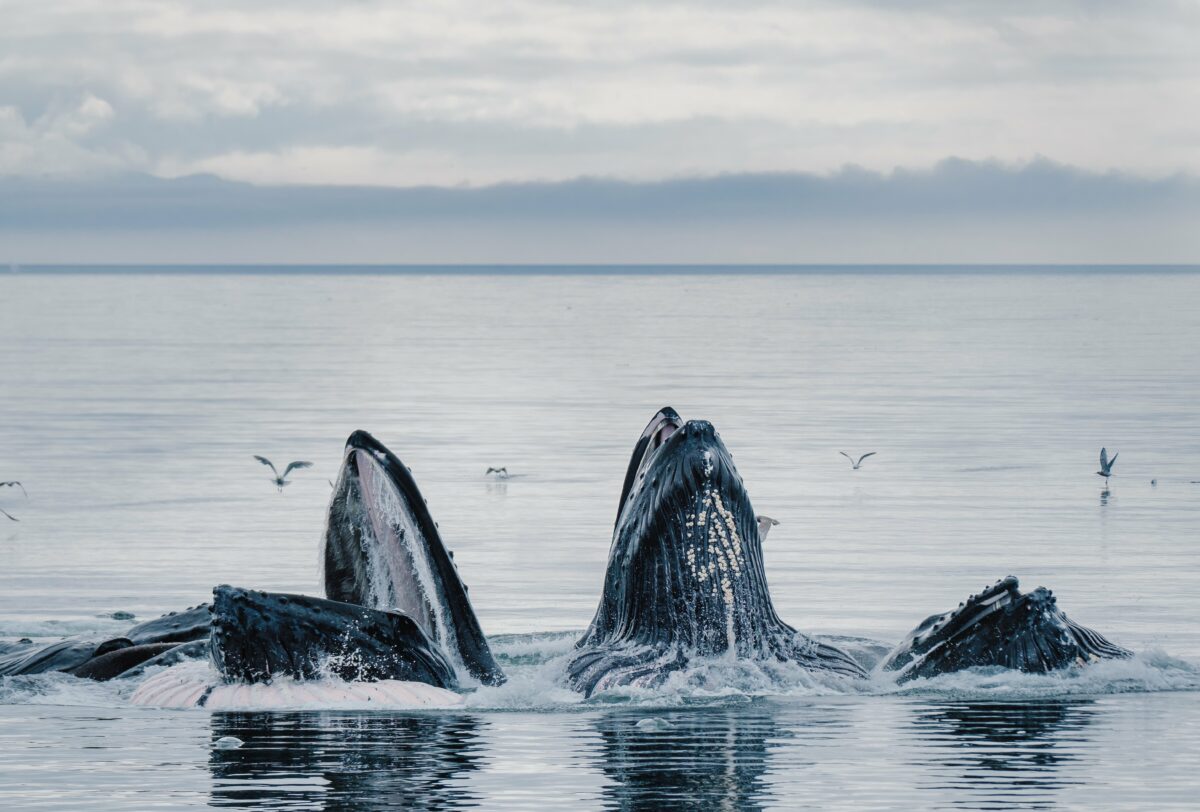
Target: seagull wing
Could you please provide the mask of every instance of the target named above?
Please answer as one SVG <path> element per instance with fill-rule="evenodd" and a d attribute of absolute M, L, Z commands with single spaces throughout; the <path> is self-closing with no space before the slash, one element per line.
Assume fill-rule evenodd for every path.
<path fill-rule="evenodd" d="M 306 461 L 292 461 L 286 468 L 283 475 L 284 479 L 294 469 L 302 469 L 312 467 L 313 463 Z"/>
<path fill-rule="evenodd" d="M 2 514 L 13 522 L 20 521 L 15 517 L 0 509 L 0 514 Z"/>
<path fill-rule="evenodd" d="M 1119 455 L 1119 451 L 1118 453 L 1114 453 L 1113 457 L 1109 460 L 1107 469 L 1111 469 L 1111 468 L 1115 463 Z"/>
<path fill-rule="evenodd" d="M 845 452 L 841 451 L 838 453 L 845 457 L 850 461 L 853 466 L 854 462 L 854 461 L 852 457 Z"/>
<path fill-rule="evenodd" d="M 15 487 L 20 488 L 23 494 L 27 497 L 27 492 L 20 481 L 7 481 L 5 482 L 0 482 L 0 487 Z"/>
<path fill-rule="evenodd" d="M 278 477 L 278 472 L 272 462 L 266 458 L 258 455 L 254 455 L 254 458 L 263 464 L 271 468 L 276 477 Z"/>
<path fill-rule="evenodd" d="M 1109 465 L 1106 448 L 1102 448 L 1100 452 L 1100 465 L 1102 472 L 1108 469 Z"/>
<path fill-rule="evenodd" d="M 863 455 L 859 458 L 857 465 L 861 465 L 862 461 L 871 456 L 875 455 L 878 452 L 869 452 Z"/>

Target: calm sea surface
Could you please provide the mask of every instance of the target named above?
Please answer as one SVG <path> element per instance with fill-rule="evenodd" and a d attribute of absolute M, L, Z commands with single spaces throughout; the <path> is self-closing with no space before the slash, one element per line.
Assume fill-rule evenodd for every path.
<path fill-rule="evenodd" d="M 54 676 L 0 680 L 0 809 L 145 809 L 205 805 L 272 809 L 651 808 L 661 805 L 736 808 L 1195 808 L 1200 799 L 1200 273 L 899 273 L 560 275 L 0 274 L 0 480 L 20 479 L 29 495 L 0 488 L 0 550 L 0 639 L 119 634 L 118 610 L 144 619 L 205 600 L 216 583 L 319 594 L 317 546 L 343 442 L 352 429 L 367 428 L 412 466 L 511 679 L 503 688 L 477 691 L 457 713 L 316 712 L 262 714 L 152 711 L 127 705 L 128 688 Z M 780 616 L 805 631 L 892 640 L 1004 574 L 1052 588 L 1069 614 L 1140 655 L 1070 675 L 959 674 L 903 691 L 882 685 L 846 696 L 803 685 L 780 693 L 734 679 L 721 696 L 682 689 L 584 703 L 558 683 L 556 661 L 590 619 L 598 598 L 621 479 L 634 439 L 655 410 L 665 404 L 715 423 L 745 478 L 756 509 L 782 521 L 766 544 L 767 572 Z M 252 455 L 315 461 L 280 494 Z M 1108 492 L 1095 473 L 1100 446 L 1121 453 Z M 839 453 L 879 452 L 853 472 Z M 482 474 L 496 464 L 515 474 L 503 483 Z M 213 745 L 225 735 L 245 741 L 237 750 Z"/>

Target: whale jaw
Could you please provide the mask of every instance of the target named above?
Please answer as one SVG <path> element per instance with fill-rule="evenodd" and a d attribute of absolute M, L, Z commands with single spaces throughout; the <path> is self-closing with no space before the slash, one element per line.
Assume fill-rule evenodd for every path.
<path fill-rule="evenodd" d="M 616 526 L 599 609 L 566 669 L 569 683 L 586 694 L 622 685 L 652 686 L 698 658 L 729 657 L 742 660 L 795 662 L 807 668 L 865 678 L 863 669 L 840 650 L 813 640 L 784 623 L 775 612 L 767 586 L 756 516 L 730 455 L 710 422 L 693 420 L 679 427 L 666 409 L 658 414 L 635 448 L 628 485 Z M 647 437 L 659 444 L 648 448 Z"/>
<path fill-rule="evenodd" d="M 486 685 L 499 685 L 506 678 L 493 657 L 457 569 L 409 469 L 381 443 L 365 431 L 355 431 L 347 441 L 344 459 L 330 504 L 322 550 L 323 577 L 327 599 L 406 614 L 474 678 Z"/>
<path fill-rule="evenodd" d="M 209 649 L 213 664 L 228 683 L 269 683 L 279 677 L 309 680 L 330 676 L 349 681 L 401 680 L 419 682 L 447 689 L 458 687 L 454 669 L 441 650 L 414 620 L 402 614 L 369 609 L 361 606 L 299 595 L 263 592 L 222 585 L 215 588 Z"/>
<path fill-rule="evenodd" d="M 885 658 L 879 667 L 882 672 L 893 673 L 900 682 L 918 678 L 927 678 L 968 668 L 994 666 L 1032 673 L 1043 673 L 1106 659 L 1131 657 L 1133 653 L 1113 644 L 1100 634 L 1071 620 L 1058 608 L 1056 599 L 1049 590 L 1040 587 L 1028 593 L 1021 593 L 1016 577 L 1009 576 L 969 598 L 955 610 L 928 618 Z"/>

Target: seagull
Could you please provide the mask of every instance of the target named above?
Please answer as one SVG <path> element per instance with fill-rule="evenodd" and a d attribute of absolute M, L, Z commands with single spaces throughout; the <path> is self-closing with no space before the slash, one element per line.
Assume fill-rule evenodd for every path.
<path fill-rule="evenodd" d="M 1106 481 L 1105 485 L 1108 486 L 1108 479 L 1111 475 L 1111 470 L 1117 459 L 1119 452 L 1114 454 L 1111 460 L 1108 458 L 1106 448 L 1102 448 L 1100 452 L 1100 471 L 1095 472 L 1096 474 L 1104 477 Z"/>
<path fill-rule="evenodd" d="M 844 452 L 838 452 L 852 463 L 852 470 L 859 470 L 862 463 L 866 458 L 874 455 L 878 452 L 871 452 L 861 455 L 856 462 L 854 458 Z"/>
<path fill-rule="evenodd" d="M 758 515 L 756 518 L 760 540 L 760 542 L 765 540 L 771 528 L 780 524 L 780 522 L 768 516 L 762 515 Z"/>
<path fill-rule="evenodd" d="M 494 474 L 497 478 L 506 479 L 509 477 L 506 467 L 492 467 L 488 466 L 485 476 Z"/>
<path fill-rule="evenodd" d="M 0 487 L 19 487 L 27 499 L 27 493 L 22 484 L 18 481 L 6 481 L 4 482 L 0 482 Z M 0 513 L 12 521 L 19 521 L 18 519 L 0 508 Z"/>
<path fill-rule="evenodd" d="M 288 464 L 281 476 L 271 461 L 263 456 L 254 455 L 254 458 L 263 464 L 269 467 L 275 475 L 271 480 L 278 488 L 282 492 L 283 487 L 290 484 L 286 479 L 289 473 L 294 469 L 302 469 L 311 467 L 313 463 L 306 461 L 294 461 Z"/>

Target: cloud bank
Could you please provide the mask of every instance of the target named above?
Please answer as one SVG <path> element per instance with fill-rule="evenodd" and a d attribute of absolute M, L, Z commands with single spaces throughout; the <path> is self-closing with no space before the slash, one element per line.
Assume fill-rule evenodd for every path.
<path fill-rule="evenodd" d="M 470 187 L 259 186 L 203 176 L 166 180 L 142 175 L 95 179 L 11 178 L 0 180 L 0 259 L 11 262 L 520 262 L 757 262 L 780 263 L 835 262 L 1195 262 L 1200 260 L 1200 181 L 1185 174 L 1154 180 L 1118 173 L 1094 173 L 1041 160 L 1018 167 L 954 159 L 927 170 L 880 173 L 852 167 L 827 175 L 799 173 L 737 174 L 645 182 L 596 179 Z"/>
<path fill-rule="evenodd" d="M 1188 0 L 1015 0 L 1011 2 L 840 0 L 646 3 L 539 0 L 412 2 L 293 0 L 65 0 L 42 4 L 0 2 L 0 261 L 643 262 L 1171 262 L 1200 260 L 1194 228 L 1200 160 L 1199 4 Z"/>
<path fill-rule="evenodd" d="M 1182 0 L 1032 2 L 854 1 L 643 4 L 617 0 L 600 4 L 554 0 L 430 3 L 192 0 L 61 0 L 54 3 L 5 3 L 0 31 L 0 174 L 25 175 L 137 172 L 166 177 L 206 173 L 254 183 L 413 186 L 568 180 L 586 175 L 641 180 L 726 173 L 833 172 L 848 163 L 883 172 L 898 166 L 930 166 L 947 156 L 1018 163 L 1040 156 L 1093 171 L 1118 170 L 1156 176 L 1200 171 L 1200 117 L 1194 97 L 1200 78 L 1200 5 Z"/>

